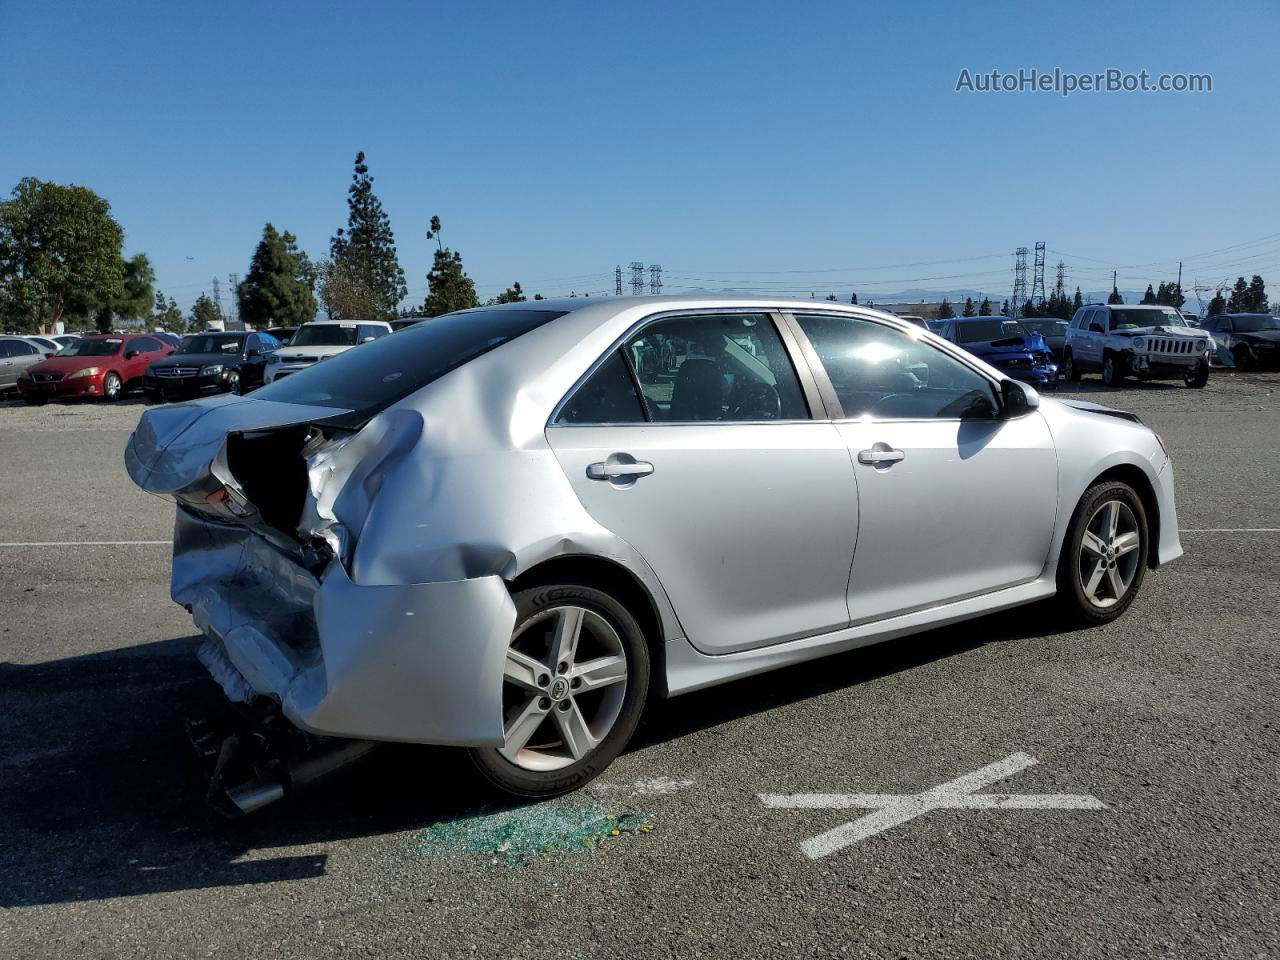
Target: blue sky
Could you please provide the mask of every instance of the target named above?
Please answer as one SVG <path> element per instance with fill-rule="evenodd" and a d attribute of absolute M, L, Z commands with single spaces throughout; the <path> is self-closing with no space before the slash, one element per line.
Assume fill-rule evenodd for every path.
<path fill-rule="evenodd" d="M 612 267 L 635 260 L 664 264 L 667 291 L 728 286 L 871 298 L 880 290 L 972 287 L 1008 295 L 1013 247 L 1047 241 L 1050 262 L 1067 261 L 1069 283 L 1099 290 L 1117 265 L 1122 288 L 1170 279 L 1184 258 L 1184 285 L 1260 271 L 1280 293 L 1280 215 L 1276 188 L 1280 4 L 1263 0 L 1217 5 L 1169 3 L 966 4 L 588 3 L 76 3 L 0 0 L 0 62 L 6 93 L 0 148 L 0 190 L 9 191 L 22 175 L 83 184 L 106 196 L 126 231 L 128 252 L 145 251 L 157 268 L 159 286 L 186 306 L 218 276 L 244 272 L 265 221 L 290 230 L 317 256 L 346 217 L 345 194 L 356 150 L 364 150 L 393 227 L 414 302 L 422 299 L 432 246 L 423 236 L 431 214 L 442 215 L 446 243 L 460 250 L 483 298 L 516 280 L 547 295 L 613 289 Z M 960 71 L 1027 68 L 1211 73 L 1213 93 L 964 94 L 953 91 Z"/>

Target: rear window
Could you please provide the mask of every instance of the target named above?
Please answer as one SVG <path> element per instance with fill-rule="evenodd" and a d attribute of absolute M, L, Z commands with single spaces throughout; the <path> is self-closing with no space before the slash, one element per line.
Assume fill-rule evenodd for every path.
<path fill-rule="evenodd" d="M 524 309 L 496 309 L 445 315 L 400 331 L 395 337 L 384 337 L 332 357 L 302 371 L 277 380 L 254 393 L 254 398 L 355 410 L 352 426 L 362 422 L 454 369 L 500 345 L 561 316 L 567 312 Z"/>

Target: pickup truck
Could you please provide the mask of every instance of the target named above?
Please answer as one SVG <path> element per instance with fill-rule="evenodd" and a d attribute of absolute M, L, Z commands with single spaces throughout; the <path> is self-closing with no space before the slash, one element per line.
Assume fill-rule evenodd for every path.
<path fill-rule="evenodd" d="M 1169 306 L 1116 304 L 1112 305 L 1086 305 L 1077 310 L 1066 332 L 1062 363 L 1064 380 L 1079 381 L 1084 372 L 1100 372 L 1107 386 L 1117 386 L 1129 375 L 1142 380 L 1182 378 L 1187 387 L 1203 388 L 1208 381 L 1210 358 L 1216 346 L 1210 334 L 1187 325 L 1177 310 Z"/>

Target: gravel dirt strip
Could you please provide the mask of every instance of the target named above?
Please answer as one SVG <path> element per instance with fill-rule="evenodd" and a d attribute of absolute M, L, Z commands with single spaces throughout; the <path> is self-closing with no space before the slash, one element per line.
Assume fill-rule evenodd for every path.
<path fill-rule="evenodd" d="M 1280 375 L 1216 372 L 1204 392 L 1158 383 L 1108 391 L 1087 380 L 1075 394 L 1138 413 L 1163 436 L 1174 456 L 1185 558 L 1148 576 L 1141 596 L 1123 619 L 1100 630 L 1065 630 L 1043 609 L 1015 611 L 657 704 L 631 748 L 593 788 L 551 804 L 507 807 L 485 792 L 456 753 L 435 748 L 386 747 L 356 768 L 254 818 L 229 826 L 208 816 L 180 723 L 217 705 L 217 692 L 196 662 L 191 620 L 166 596 L 172 507 L 135 489 L 124 473 L 120 451 L 142 404 L 0 408 L 0 957 L 324 957 L 382 955 L 509 957 L 1266 957 L 1280 954 L 1277 864 L 1280 655 Z M 869 832 L 843 826 L 893 811 L 892 826 Z"/>

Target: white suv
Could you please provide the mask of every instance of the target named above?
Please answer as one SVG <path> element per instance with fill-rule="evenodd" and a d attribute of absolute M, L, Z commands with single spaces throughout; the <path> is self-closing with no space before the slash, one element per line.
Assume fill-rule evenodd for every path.
<path fill-rule="evenodd" d="M 304 369 L 315 363 L 359 345 L 392 333 L 390 324 L 383 321 L 339 321 L 327 320 L 307 323 L 299 327 L 288 344 L 269 356 L 264 379 L 267 384 Z"/>
<path fill-rule="evenodd" d="M 1108 386 L 1118 386 L 1126 376 L 1135 376 L 1142 380 L 1181 378 L 1188 387 L 1203 388 L 1208 381 L 1210 357 L 1214 344 L 1210 334 L 1187 325 L 1179 312 L 1170 306 L 1117 304 L 1113 305 L 1086 305 L 1077 310 L 1067 330 L 1063 352 L 1062 377 L 1070 381 L 1078 381 L 1084 372 L 1099 371 Z"/>

